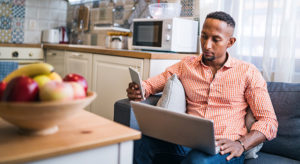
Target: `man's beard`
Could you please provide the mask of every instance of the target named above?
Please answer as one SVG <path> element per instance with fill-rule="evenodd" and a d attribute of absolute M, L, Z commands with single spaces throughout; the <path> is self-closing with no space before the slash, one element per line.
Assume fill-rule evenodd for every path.
<path fill-rule="evenodd" d="M 207 61 L 211 61 L 215 60 L 215 56 L 210 57 L 206 58 L 208 57 L 203 56 L 203 59 Z"/>

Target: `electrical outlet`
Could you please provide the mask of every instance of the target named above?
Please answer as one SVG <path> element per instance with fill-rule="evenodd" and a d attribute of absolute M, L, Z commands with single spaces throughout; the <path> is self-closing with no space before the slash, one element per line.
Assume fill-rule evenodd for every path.
<path fill-rule="evenodd" d="M 31 20 L 33 19 L 29 20 L 29 29 L 32 30 L 36 30 L 37 28 L 37 21 L 35 20 Z"/>

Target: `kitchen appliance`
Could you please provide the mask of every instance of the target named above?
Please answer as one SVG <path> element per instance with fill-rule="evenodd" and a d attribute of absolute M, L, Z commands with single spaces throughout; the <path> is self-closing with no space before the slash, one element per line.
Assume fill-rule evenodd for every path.
<path fill-rule="evenodd" d="M 59 43 L 59 30 L 57 29 L 50 29 L 46 30 L 43 30 L 42 33 L 42 42 L 45 43 Z"/>
<path fill-rule="evenodd" d="M 25 65 L 41 62 L 44 62 L 43 48 L 39 48 L 15 47 L 1 47 L 0 50 L 0 61 L 5 62 L 5 61 L 9 62 L 13 61 L 18 63 L 18 67 L 21 67 Z"/>
<path fill-rule="evenodd" d="M 178 52 L 193 53 L 197 52 L 197 47 L 198 41 L 197 37 L 198 33 L 198 22 L 191 19 L 181 18 L 170 18 L 166 19 L 133 19 L 133 39 L 132 48 L 136 49 L 149 50 L 167 51 Z"/>
<path fill-rule="evenodd" d="M 154 18 L 168 18 L 179 17 L 181 12 L 181 9 L 182 7 L 180 3 L 154 3 L 149 5 L 149 9 L 150 15 Z"/>
<path fill-rule="evenodd" d="M 69 43 L 68 32 L 66 27 L 62 26 L 58 28 L 59 30 L 59 43 L 61 44 L 65 44 Z"/>

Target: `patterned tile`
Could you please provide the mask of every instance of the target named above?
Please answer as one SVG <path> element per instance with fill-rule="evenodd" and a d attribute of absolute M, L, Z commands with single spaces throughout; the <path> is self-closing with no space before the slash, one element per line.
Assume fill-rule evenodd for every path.
<path fill-rule="evenodd" d="M 0 29 L 5 30 L 10 30 L 11 28 L 11 23 L 12 21 L 10 17 L 2 16 L 0 18 Z"/>
<path fill-rule="evenodd" d="M 181 16 L 191 16 L 195 15 L 193 14 L 194 10 L 194 6 L 192 5 L 194 5 L 193 0 L 181 0 L 182 8 L 181 12 Z"/>
<path fill-rule="evenodd" d="M 12 21 L 12 29 L 24 29 L 24 21 L 26 21 L 22 18 L 14 18 Z"/>
<path fill-rule="evenodd" d="M 20 5 L 13 5 L 12 10 L 12 14 L 14 18 L 24 18 L 25 16 L 25 7 Z"/>
<path fill-rule="evenodd" d="M 0 0 L 0 3 L 5 3 L 8 4 L 13 2 L 10 0 Z"/>
<path fill-rule="evenodd" d="M 23 43 L 24 41 L 24 31 L 25 11 L 25 1 L 27 0 L 0 0 L 0 42 L 7 43 Z"/>
<path fill-rule="evenodd" d="M 12 31 L 12 35 L 11 42 L 14 43 L 23 43 L 24 41 L 24 33 L 23 29 L 15 29 Z"/>
<path fill-rule="evenodd" d="M 15 5 L 19 5 L 24 6 L 25 4 L 25 0 L 13 0 L 13 4 Z"/>
<path fill-rule="evenodd" d="M 1 4 L 0 2 L 0 16 L 7 16 L 7 17 L 11 15 L 12 13 L 12 4 L 7 4 L 3 3 Z"/>
<path fill-rule="evenodd" d="M 124 15 L 124 8 L 121 4 L 120 6 L 116 6 L 115 8 L 114 19 L 117 20 L 122 20 Z"/>
<path fill-rule="evenodd" d="M 0 30 L 0 42 L 5 43 L 11 43 L 11 37 L 12 39 L 11 35 L 12 31 L 10 30 Z"/>

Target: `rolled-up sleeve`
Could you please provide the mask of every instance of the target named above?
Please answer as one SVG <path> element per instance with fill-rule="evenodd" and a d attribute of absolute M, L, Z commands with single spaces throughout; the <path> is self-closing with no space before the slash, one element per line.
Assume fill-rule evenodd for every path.
<path fill-rule="evenodd" d="M 248 71 L 249 75 L 248 84 L 246 90 L 245 96 L 248 103 L 253 113 L 253 114 L 257 121 L 252 125 L 251 130 L 256 130 L 264 134 L 267 139 L 270 140 L 276 137 L 278 128 L 278 123 L 274 110 L 269 94 L 267 89 L 267 85 L 260 72 L 253 66 L 251 66 Z"/>

